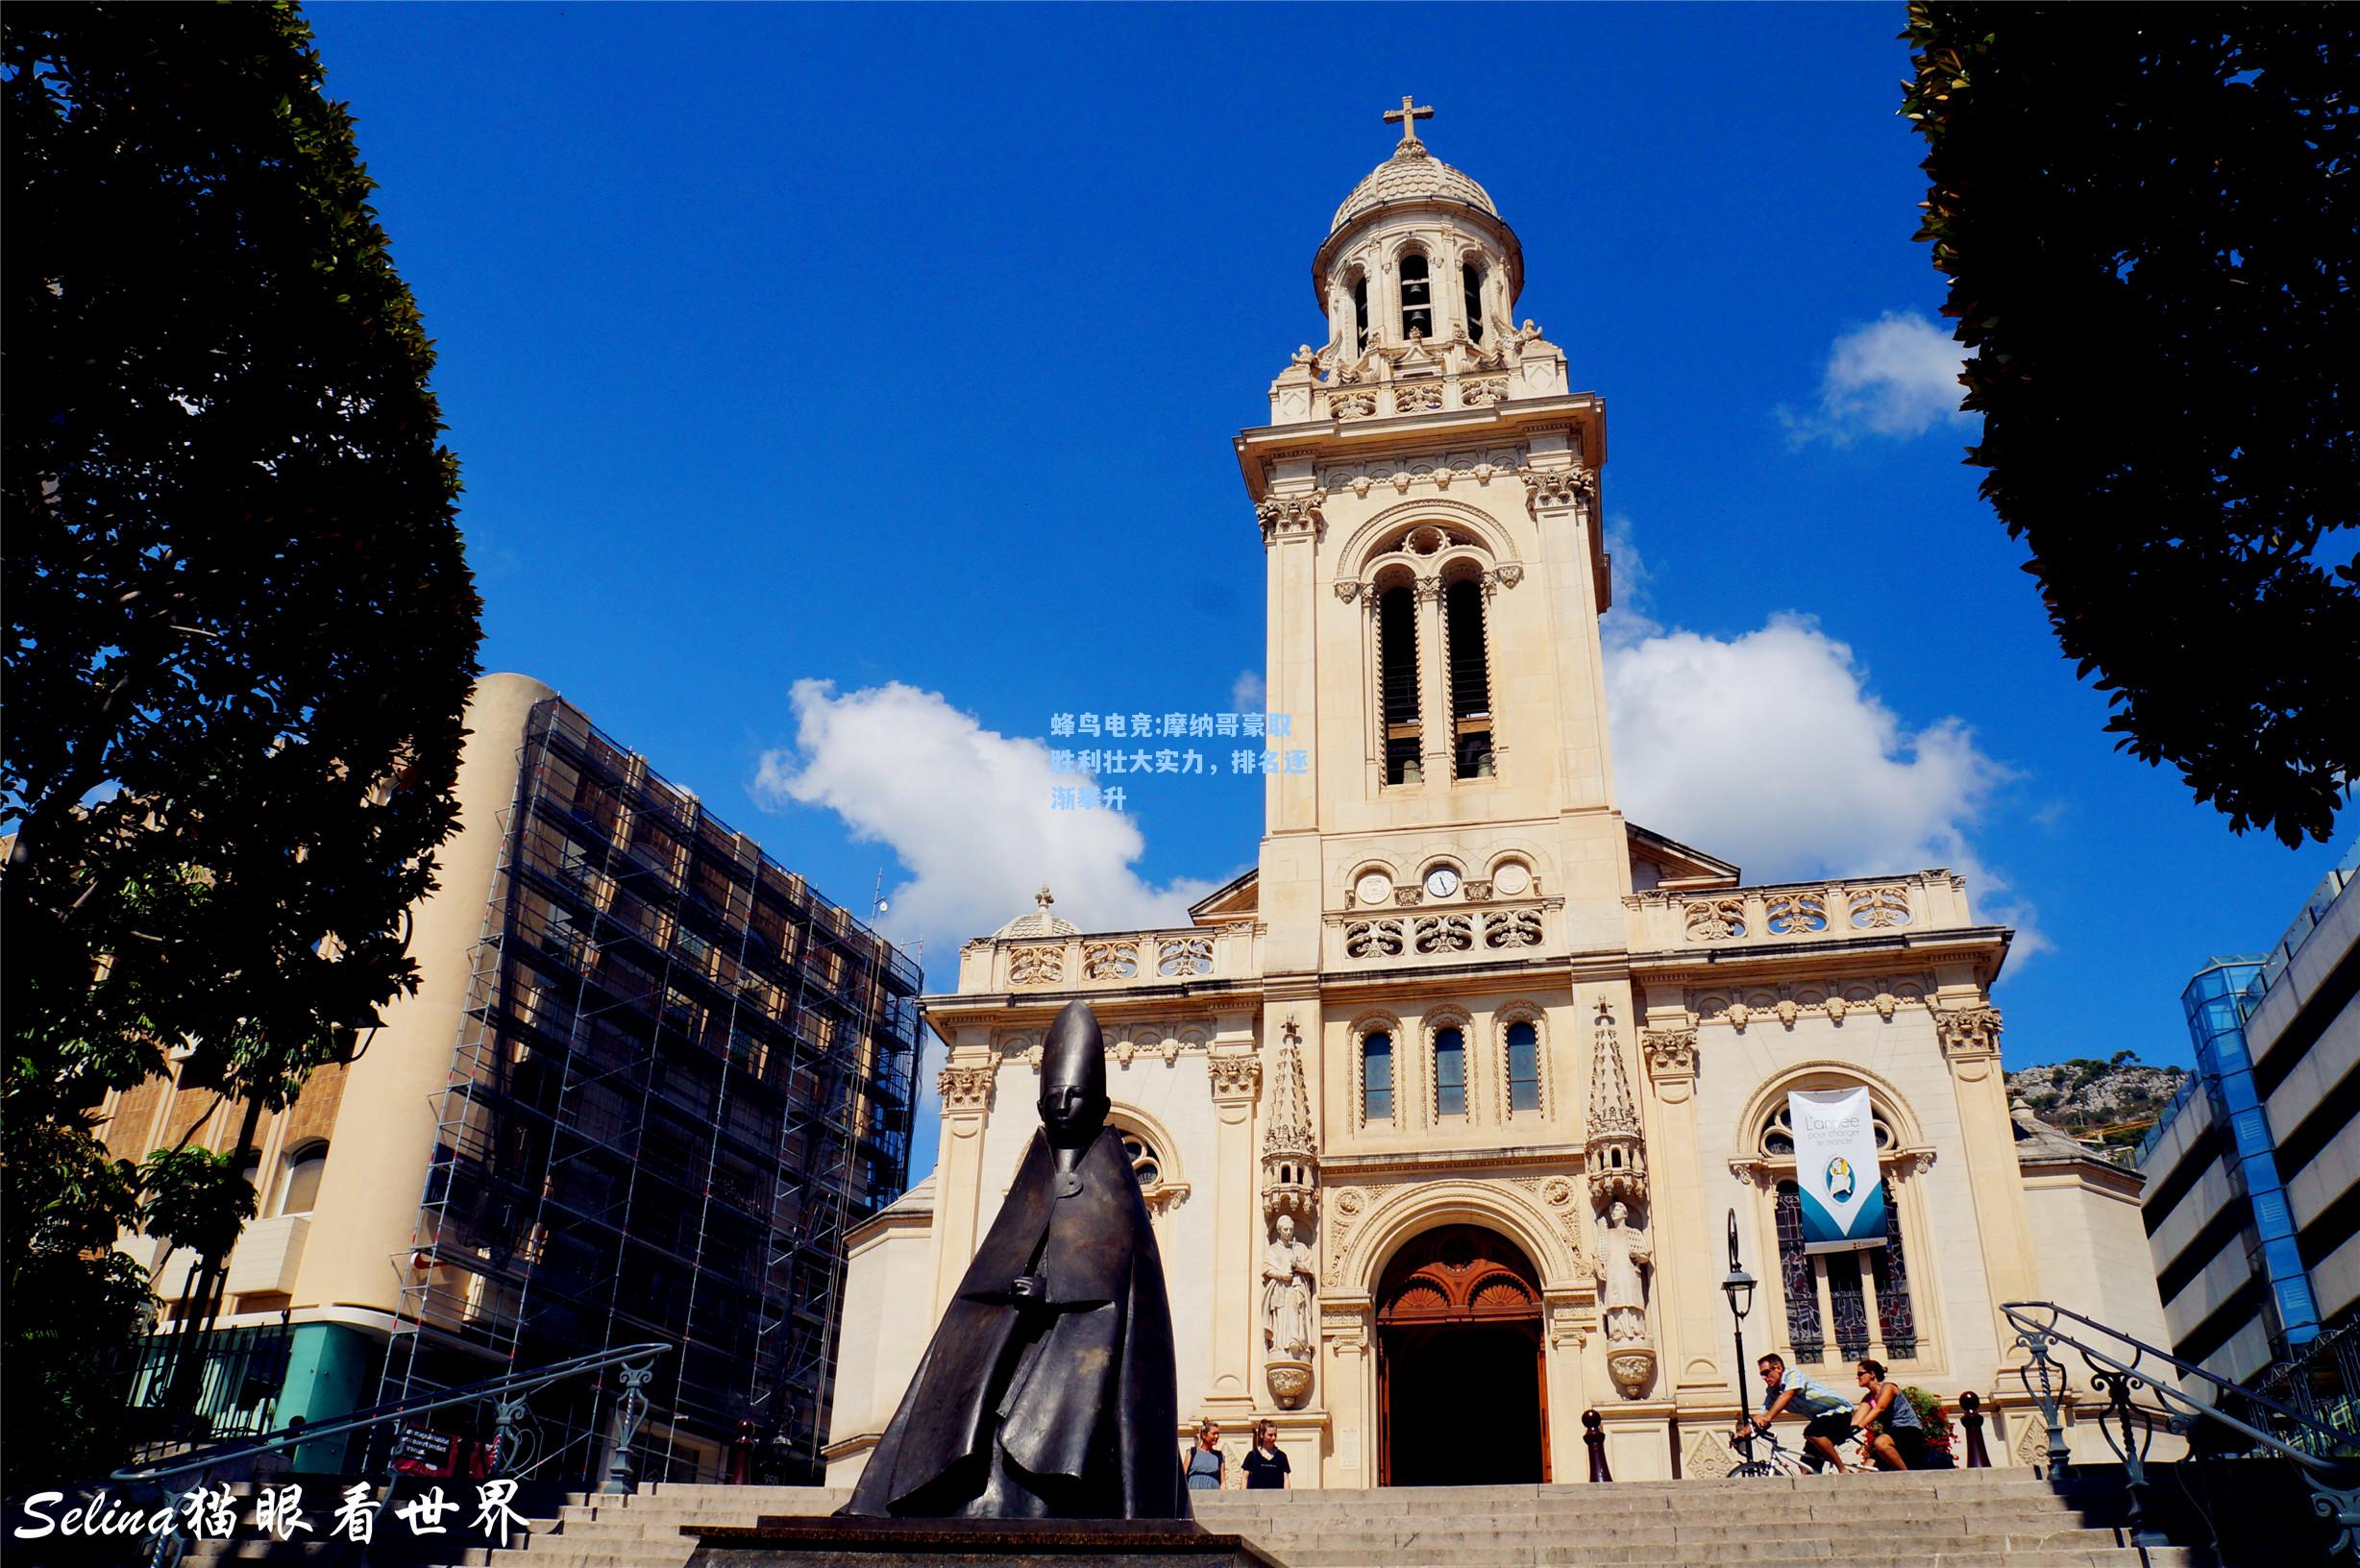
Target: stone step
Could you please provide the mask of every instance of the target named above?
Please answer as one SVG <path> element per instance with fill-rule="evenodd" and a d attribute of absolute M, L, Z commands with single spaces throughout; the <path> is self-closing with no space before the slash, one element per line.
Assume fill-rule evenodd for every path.
<path fill-rule="evenodd" d="M 2199 1558 L 2185 1548 L 2120 1548 L 1954 1553 L 1946 1549 L 1844 1553 L 1828 1556 L 1759 1556 L 1741 1558 L 1748 1568 L 2198 1568 Z M 1578 1541 L 1536 1547 L 1445 1548 L 1379 1556 L 1349 1549 L 1263 1547 L 1291 1568 L 1579 1568 L 1605 1560 L 1639 1568 L 1696 1568 L 1693 1556 L 1659 1556 L 1644 1558 L 1602 1559 Z"/>
<path fill-rule="evenodd" d="M 1733 1521 L 1708 1525 L 1616 1526 L 1575 1531 L 1546 1522 L 1470 1518 L 1462 1520 L 1414 1521 L 1393 1526 L 1356 1524 L 1311 1531 L 1280 1520 L 1197 1521 L 1209 1529 L 1268 1541 L 1347 1541 L 1357 1544 L 1406 1546 L 1419 1540 L 1451 1540 L 1475 1537 L 1529 1540 L 1580 1538 L 1597 1543 L 1640 1546 L 1689 1543 L 1715 1550 L 1726 1545 L 1733 1552 L 1766 1537 L 1764 1526 Z M 1908 1527 L 1907 1537 L 1961 1550 L 1979 1541 L 2004 1541 L 2019 1547 L 2044 1541 L 2076 1548 L 2118 1545 L 2116 1531 L 2068 1521 L 2025 1520 L 1997 1525 L 1924 1519 Z M 1825 1520 L 1817 1530 L 1783 1520 L 1775 1538 L 1795 1543 L 1809 1555 L 1825 1555 L 1826 1549 L 1811 1542 L 1855 1540 L 1862 1533 Z"/>
<path fill-rule="evenodd" d="M 1919 1497 L 1873 1482 L 1831 1477 L 1799 1492 L 1765 1492 L 1761 1495 L 1728 1495 L 1728 1491 L 1678 1496 L 1678 1492 L 1621 1492 L 1610 1488 L 1545 1497 L 1404 1497 L 1385 1492 L 1197 1492 L 1190 1501 L 1200 1512 L 1257 1506 L 1280 1496 L 1297 1511 L 1356 1511 L 1360 1513 L 1724 1513 L 1734 1507 L 1758 1507 L 1765 1502 L 1783 1510 L 1834 1499 L 1849 1509 L 1875 1509 L 1888 1513 L 1945 1513 L 1961 1509 L 2062 1509 L 2073 1505 L 2044 1486 L 2019 1492 L 1983 1492 L 1966 1497 Z"/>

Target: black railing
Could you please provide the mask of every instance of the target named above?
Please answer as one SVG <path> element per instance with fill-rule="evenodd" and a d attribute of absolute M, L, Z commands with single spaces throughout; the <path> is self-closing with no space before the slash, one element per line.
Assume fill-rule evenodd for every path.
<path fill-rule="evenodd" d="M 608 1456 L 600 1490 L 627 1494 L 637 1485 L 636 1439 L 650 1407 L 645 1390 L 654 1374 L 654 1362 L 674 1347 L 653 1341 L 594 1353 L 455 1387 L 424 1391 L 329 1420 L 294 1423 L 243 1442 L 217 1442 L 160 1459 L 124 1466 L 108 1479 L 133 1495 L 160 1495 L 171 1501 L 173 1527 L 150 1538 L 149 1568 L 174 1568 L 186 1549 L 179 1526 L 188 1515 L 185 1501 L 209 1487 L 213 1477 L 233 1475 L 265 1458 L 324 1442 L 345 1443 L 360 1433 L 384 1439 L 368 1450 L 384 1455 L 380 1485 L 389 1494 L 403 1452 L 403 1436 L 417 1417 L 455 1408 L 478 1407 L 488 1412 L 494 1435 L 483 1456 L 489 1478 L 522 1479 L 558 1456 L 547 1452 L 529 1402 L 534 1392 L 563 1381 L 613 1370 L 617 1388 L 607 1433 Z"/>
<path fill-rule="evenodd" d="M 2337 1432 L 2289 1406 L 2050 1301 L 2004 1303 L 2002 1309 L 2029 1359 L 2017 1370 L 2047 1424 L 2051 1474 L 2061 1481 L 2074 1472 L 2065 1418 L 2072 1403 L 2071 1369 L 2053 1353 L 2061 1346 L 2078 1355 L 2089 1374 L 2087 1384 L 2104 1402 L 2095 1425 L 2125 1472 L 2132 1543 L 2146 1548 L 2172 1544 L 2151 1522 L 2149 1462 L 2158 1427 L 2185 1438 L 2200 1458 L 2236 1453 L 2274 1458 L 2290 1463 L 2310 1496 L 2312 1511 L 2331 1528 L 2334 1554 L 2360 1563 L 2360 1448 L 2349 1433 Z"/>
<path fill-rule="evenodd" d="M 2352 1316 L 2326 1331 L 2289 1359 L 2273 1366 L 2252 1384 L 2262 1393 L 2291 1407 L 2317 1423 L 2344 1434 L 2347 1441 L 2360 1441 L 2360 1316 Z"/>
<path fill-rule="evenodd" d="M 160 1451 L 184 1449 L 191 1443 L 255 1437 L 271 1431 L 289 1362 L 294 1331 L 283 1314 L 278 1323 L 195 1332 L 194 1324 L 146 1336 L 132 1350 L 122 1394 L 131 1418 L 135 1453 L 143 1459 Z"/>

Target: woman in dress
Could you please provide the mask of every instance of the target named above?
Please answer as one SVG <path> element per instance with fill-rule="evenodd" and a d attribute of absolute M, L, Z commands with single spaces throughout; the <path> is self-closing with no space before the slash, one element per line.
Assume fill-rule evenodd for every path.
<path fill-rule="evenodd" d="M 1218 1446 L 1220 1427 L 1208 1417 L 1200 1425 L 1195 1445 L 1188 1452 L 1186 1482 L 1189 1490 L 1219 1490 L 1222 1484 L 1225 1458 Z"/>

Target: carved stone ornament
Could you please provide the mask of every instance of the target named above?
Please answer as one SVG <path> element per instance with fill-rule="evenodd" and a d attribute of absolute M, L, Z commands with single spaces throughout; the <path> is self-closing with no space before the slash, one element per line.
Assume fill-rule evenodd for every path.
<path fill-rule="evenodd" d="M 1648 1074 L 1651 1080 L 1659 1081 L 1676 1077 L 1691 1077 L 1695 1074 L 1697 1033 L 1692 1029 L 1681 1030 L 1651 1030 L 1642 1032 L 1641 1041 Z"/>
<path fill-rule="evenodd" d="M 1735 1455 L 1725 1434 L 1726 1428 L 1716 1430 L 1709 1428 L 1699 1432 L 1688 1444 L 1683 1456 L 1682 1474 L 1684 1479 L 1722 1479 L 1730 1474 L 1737 1461 Z"/>
<path fill-rule="evenodd" d="M 1213 1096 L 1217 1100 L 1252 1099 L 1258 1090 L 1261 1073 L 1260 1058 L 1249 1053 L 1215 1055 L 1208 1060 Z"/>
<path fill-rule="evenodd" d="M 1300 1409 L 1308 1397 L 1313 1384 L 1313 1367 L 1309 1361 L 1290 1360 L 1272 1360 L 1266 1363 L 1266 1379 L 1273 1401 L 1279 1409 L 1289 1410 Z"/>
<path fill-rule="evenodd" d="M 1060 983 L 1063 978 L 1064 949 L 1062 944 L 1048 946 L 1020 946 L 1011 951 L 1010 982 L 1017 985 L 1051 985 Z"/>
<path fill-rule="evenodd" d="M 945 1113 L 984 1112 L 989 1110 L 996 1077 L 995 1070 L 989 1066 L 946 1066 L 938 1074 L 938 1086 Z"/>
<path fill-rule="evenodd" d="M 1635 1400 L 1643 1397 L 1652 1382 L 1657 1362 L 1656 1353 L 1652 1348 L 1627 1347 L 1611 1350 L 1607 1358 L 1610 1376 L 1626 1398 Z"/>
<path fill-rule="evenodd" d="M 1999 1009 L 1983 1006 L 1933 1014 L 1936 1030 L 1945 1055 L 1953 1059 L 1999 1055 L 2003 1023 Z"/>
<path fill-rule="evenodd" d="M 1333 584 L 1334 590 L 1339 600 L 1347 604 L 1352 603 L 1362 591 L 1364 585 L 1356 579 L 1340 579 Z"/>
<path fill-rule="evenodd" d="M 1321 510 L 1326 492 L 1315 490 L 1305 496 L 1285 498 L 1267 497 L 1257 504 L 1257 512 L 1266 545 L 1291 534 L 1308 534 L 1316 537 L 1324 532 L 1324 521 Z"/>
<path fill-rule="evenodd" d="M 1560 470 L 1539 470 L 1528 466 L 1519 471 L 1519 477 L 1525 479 L 1531 488 L 1530 503 L 1536 509 L 1572 506 L 1595 490 L 1595 477 L 1586 469 L 1577 466 Z"/>

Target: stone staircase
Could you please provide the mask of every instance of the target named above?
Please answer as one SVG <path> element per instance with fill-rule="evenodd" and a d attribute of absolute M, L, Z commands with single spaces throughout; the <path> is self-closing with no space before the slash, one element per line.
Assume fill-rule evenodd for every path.
<path fill-rule="evenodd" d="M 1995 1470 L 1738 1481 L 1194 1494 L 1198 1520 L 1212 1531 L 1241 1534 L 1290 1568 L 1514 1568 L 1556 1564 L 1673 1568 L 1737 1563 L 1747 1568 L 2204 1568 L 2210 1556 L 2176 1547 L 2140 1551 L 2114 1529 L 2092 1527 L 2080 1511 L 2026 1470 Z M 520 1549 L 454 1555 L 453 1561 L 488 1568 L 683 1568 L 695 1548 L 683 1525 L 753 1525 L 766 1515 L 807 1516 L 831 1512 L 848 1494 L 821 1488 L 701 1486 L 663 1483 L 619 1499 L 576 1495 Z"/>

